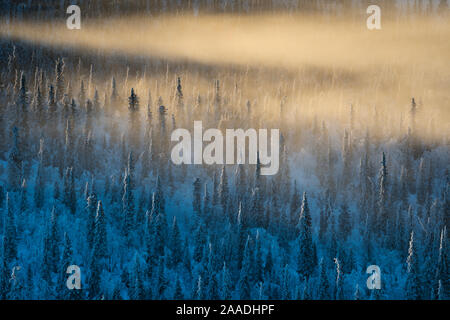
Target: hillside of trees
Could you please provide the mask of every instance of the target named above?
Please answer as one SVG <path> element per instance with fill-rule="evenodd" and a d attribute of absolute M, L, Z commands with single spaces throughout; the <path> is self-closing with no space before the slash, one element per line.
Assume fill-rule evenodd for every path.
<path fill-rule="evenodd" d="M 450 299 L 449 250 L 450 184 L 449 137 L 441 126 L 426 120 L 426 107 L 419 97 L 404 96 L 408 111 L 403 114 L 375 106 L 368 111 L 358 105 L 347 105 L 339 121 L 311 112 L 302 116 L 303 109 L 293 110 L 288 97 L 292 84 L 290 76 L 246 68 L 213 67 L 201 64 L 112 55 L 101 52 L 54 48 L 8 39 L 0 39 L 0 299 L 300 299 L 336 300 L 369 299 Z M 201 120 L 205 128 L 281 128 L 280 169 L 276 176 L 261 176 L 261 165 L 174 165 L 170 158 L 170 133 L 177 128 L 192 129 L 194 120 Z M 377 264 L 381 270 L 382 290 L 368 290 L 366 268 Z M 82 290 L 69 290 L 66 284 L 70 264 L 81 267 Z M 157 1 L 162 3 L 193 5 L 196 1 Z M 253 90 L 266 80 L 271 90 Z M 5 1 L 2 6 L 16 7 L 12 1 Z M 207 4 L 234 1 L 197 1 Z M 274 1 L 241 1 L 248 4 Z"/>

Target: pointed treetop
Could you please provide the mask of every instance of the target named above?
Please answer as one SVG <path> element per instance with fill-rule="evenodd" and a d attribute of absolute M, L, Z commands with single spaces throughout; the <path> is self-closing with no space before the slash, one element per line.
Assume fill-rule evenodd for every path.
<path fill-rule="evenodd" d="M 21 82 L 20 89 L 26 91 L 26 80 L 24 72 L 22 72 L 21 75 Z"/>

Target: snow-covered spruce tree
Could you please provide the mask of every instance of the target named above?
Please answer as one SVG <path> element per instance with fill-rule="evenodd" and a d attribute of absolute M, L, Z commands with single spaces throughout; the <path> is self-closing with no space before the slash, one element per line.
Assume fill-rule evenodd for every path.
<path fill-rule="evenodd" d="M 379 187 L 378 196 L 378 209 L 376 223 L 376 232 L 379 234 L 386 234 L 387 230 L 387 226 L 390 221 L 389 210 L 388 183 L 388 174 L 385 154 L 383 151 L 382 155 L 382 159 L 381 166 L 378 179 L 378 189 Z"/>
<path fill-rule="evenodd" d="M 244 250 L 249 236 L 248 225 L 245 224 L 245 218 L 244 220 L 245 215 L 243 211 L 242 202 L 239 205 L 236 224 L 235 228 L 234 239 L 236 247 L 234 253 L 233 260 L 237 262 L 237 268 L 240 269 L 242 265 Z"/>
<path fill-rule="evenodd" d="M 221 112 L 221 108 L 222 100 L 220 92 L 220 82 L 221 81 L 217 80 L 215 82 L 215 87 L 214 106 L 214 117 L 216 121 L 220 119 Z"/>
<path fill-rule="evenodd" d="M 135 213 L 134 196 L 132 188 L 131 179 L 131 174 L 127 168 L 125 174 L 123 181 L 123 194 L 122 199 L 123 211 L 123 234 L 126 238 L 129 245 L 132 243 L 132 237 L 134 233 L 135 227 Z"/>
<path fill-rule="evenodd" d="M 298 190 L 297 183 L 297 181 L 294 181 L 294 186 L 291 197 L 290 204 L 290 224 L 295 228 L 298 222 L 298 213 L 300 210 L 302 201 L 301 196 L 301 195 Z"/>
<path fill-rule="evenodd" d="M 57 208 L 53 207 L 50 218 L 50 223 L 46 230 L 44 237 L 43 263 L 43 267 L 42 269 L 43 273 L 43 277 L 46 281 L 48 285 L 51 285 L 52 278 L 52 274 L 57 273 L 59 264 L 59 245 L 60 241 L 57 222 L 56 209 Z"/>
<path fill-rule="evenodd" d="M 170 234 L 169 247 L 171 251 L 170 259 L 169 263 L 171 267 L 176 267 L 182 260 L 182 246 L 180 232 L 177 222 L 176 217 L 174 217 L 173 220 L 172 228 Z"/>
<path fill-rule="evenodd" d="M 160 176 L 158 175 L 157 177 L 155 195 L 155 204 L 159 212 L 160 213 L 165 214 L 165 199 L 162 187 L 161 180 Z"/>
<path fill-rule="evenodd" d="M 323 242 L 325 239 L 328 227 L 328 223 L 330 215 L 330 207 L 328 199 L 326 200 L 325 200 L 322 208 L 320 212 L 319 223 L 319 240 Z"/>
<path fill-rule="evenodd" d="M 95 226 L 96 213 L 98 205 L 97 202 L 97 198 L 95 194 L 90 194 L 86 200 L 86 205 L 85 209 L 86 217 L 86 234 L 88 247 L 92 250 L 94 246 Z"/>
<path fill-rule="evenodd" d="M 45 186 L 44 169 L 43 162 L 41 159 L 38 164 L 38 165 L 35 182 L 34 195 L 34 204 L 37 209 L 41 209 L 43 207 L 45 198 Z"/>
<path fill-rule="evenodd" d="M 333 199 L 336 197 L 336 188 L 335 173 L 334 175 L 335 169 L 335 154 L 331 146 L 331 143 L 327 143 L 329 144 L 327 155 L 327 160 L 328 164 L 327 169 L 328 174 L 327 181 L 327 187 L 329 191 L 330 195 L 330 198 Z"/>
<path fill-rule="evenodd" d="M 64 176 L 63 187 L 63 202 L 73 215 L 76 213 L 76 208 L 77 200 L 75 188 L 75 180 L 73 170 L 74 169 L 70 167 L 68 168 L 67 168 Z"/>
<path fill-rule="evenodd" d="M 158 142 L 158 152 L 162 153 L 166 153 L 165 152 L 167 148 L 167 129 L 166 122 L 167 110 L 165 106 L 159 103 L 157 104 L 159 105 L 158 110 L 159 129 Z"/>
<path fill-rule="evenodd" d="M 415 247 L 414 236 L 414 232 L 411 232 L 408 254 L 407 263 L 407 276 L 405 292 L 406 292 L 406 298 L 409 300 L 419 300 L 422 296 L 421 291 L 420 274 L 418 256 L 416 252 L 417 248 Z"/>
<path fill-rule="evenodd" d="M 347 189 L 350 182 L 352 159 L 349 133 L 346 129 L 344 133 L 343 144 L 343 149 L 342 154 L 343 164 L 342 183 L 342 187 L 346 189 Z"/>
<path fill-rule="evenodd" d="M 155 297 L 160 300 L 164 300 L 166 297 L 166 289 L 168 288 L 168 284 L 169 284 L 165 274 L 165 265 L 164 258 L 160 258 L 158 267 L 155 292 L 157 296 Z"/>
<path fill-rule="evenodd" d="M 325 265 L 324 260 L 322 257 L 319 264 L 319 276 L 317 286 L 317 299 L 322 300 L 330 300 L 330 290 L 327 269 Z"/>
<path fill-rule="evenodd" d="M 34 99 L 33 104 L 33 111 L 34 111 L 38 126 L 41 132 L 43 129 L 45 124 L 46 116 L 45 111 L 46 113 L 46 108 L 45 104 L 44 97 L 41 92 L 39 85 L 37 88 L 37 92 Z"/>
<path fill-rule="evenodd" d="M 155 218 L 149 210 L 146 213 L 145 236 L 144 234 L 145 247 L 146 273 L 148 278 L 151 279 L 152 273 L 157 264 L 158 258 L 156 250 L 155 250 L 157 243 L 154 242 L 154 235 L 155 237 L 154 228 Z"/>
<path fill-rule="evenodd" d="M 450 262 L 448 250 L 448 243 L 447 230 L 445 225 L 441 233 L 440 242 L 437 265 L 436 267 L 434 288 L 435 296 L 436 298 L 444 300 L 450 298 Z"/>
<path fill-rule="evenodd" d="M 436 262 L 438 259 L 438 250 L 435 250 L 435 244 L 436 244 L 434 232 L 429 232 L 425 245 L 422 250 L 423 254 L 421 269 L 421 279 L 420 279 L 422 287 L 423 299 L 429 300 L 434 298 L 434 290 L 436 271 Z"/>
<path fill-rule="evenodd" d="M 79 107 L 76 102 L 74 98 L 72 98 L 70 104 L 70 108 L 69 120 L 73 122 L 73 121 L 77 120 L 80 112 Z"/>
<path fill-rule="evenodd" d="M 81 159 L 83 164 L 83 167 L 86 171 L 93 172 L 93 171 L 95 167 L 95 157 L 93 156 L 94 152 L 94 143 L 92 133 L 91 131 L 87 131 L 81 147 L 82 153 Z"/>
<path fill-rule="evenodd" d="M 70 102 L 73 98 L 74 97 L 73 94 L 73 88 L 72 83 L 69 79 L 66 90 L 65 95 L 67 98 L 69 102 L 70 104 Z M 63 99 L 64 101 L 64 96 Z"/>
<path fill-rule="evenodd" d="M 99 264 L 96 259 L 92 259 L 90 266 L 90 274 L 88 282 L 88 298 L 92 300 L 100 300 L 102 297 L 102 291 L 100 285 L 101 277 L 101 273 L 102 269 L 101 269 Z"/>
<path fill-rule="evenodd" d="M 291 288 L 291 278 L 289 272 L 289 266 L 287 263 L 284 268 L 281 270 L 280 279 L 280 283 L 281 299 L 284 300 L 292 300 L 290 286 Z"/>
<path fill-rule="evenodd" d="M 264 215 L 264 211 L 262 205 L 261 193 L 260 189 L 256 188 L 252 192 L 250 200 L 250 210 L 249 214 L 244 214 L 242 217 L 241 222 L 244 227 L 250 227 L 254 226 L 267 228 L 269 223 Z"/>
<path fill-rule="evenodd" d="M 104 268 L 106 262 L 105 260 L 107 256 L 107 244 L 106 223 L 105 216 L 101 200 L 98 203 L 96 219 L 95 220 L 95 225 L 94 246 L 90 262 L 90 274 L 88 282 L 88 290 L 90 299 L 99 299 L 103 298 L 104 292 L 102 289 L 100 284 L 102 271 Z"/>
<path fill-rule="evenodd" d="M 143 142 L 143 147 L 144 149 L 141 158 L 141 174 L 143 178 L 144 178 L 148 177 L 150 173 L 151 173 L 153 168 L 152 164 L 154 163 L 155 157 L 152 134 L 150 133 L 149 133 L 147 138 L 147 134 Z"/>
<path fill-rule="evenodd" d="M 128 173 L 129 177 L 129 182 L 130 190 L 135 190 L 136 186 L 136 178 L 135 165 L 134 154 L 131 150 L 128 154 L 127 159 L 127 165 L 126 169 Z"/>
<path fill-rule="evenodd" d="M 215 207 L 219 204 L 220 200 L 219 201 L 218 184 L 217 173 L 214 169 L 213 180 L 213 186 L 212 199 L 212 203 L 213 207 Z"/>
<path fill-rule="evenodd" d="M 334 260 L 336 268 L 336 278 L 334 292 L 334 299 L 337 300 L 343 300 L 344 298 L 343 285 L 343 272 L 342 274 L 340 263 L 338 259 L 336 257 Z"/>
<path fill-rule="evenodd" d="M 264 273 L 266 278 L 272 273 L 274 265 L 274 263 L 272 255 L 272 246 L 269 246 L 267 255 L 266 256 L 264 267 Z"/>
<path fill-rule="evenodd" d="M 55 90 L 53 85 L 52 84 L 49 86 L 48 99 L 48 116 L 50 121 L 53 122 L 56 120 L 57 116 L 57 104 L 55 94 Z"/>
<path fill-rule="evenodd" d="M 444 289 L 442 285 L 442 281 L 440 279 L 438 282 L 437 294 L 436 296 L 437 300 L 446 300 L 446 296 L 444 292 Z"/>
<path fill-rule="evenodd" d="M 198 275 L 197 279 L 194 281 L 193 282 L 192 292 L 191 295 L 192 299 L 199 300 L 205 299 L 204 298 L 204 288 L 201 275 Z"/>
<path fill-rule="evenodd" d="M 220 179 L 220 183 L 218 189 L 219 199 L 224 215 L 228 215 L 229 196 L 228 180 L 225 166 L 222 166 L 222 169 Z"/>
<path fill-rule="evenodd" d="M 246 167 L 242 164 L 238 164 L 236 168 L 235 179 L 235 185 L 237 196 L 237 201 L 238 203 L 244 200 L 244 197 L 246 193 L 247 189 L 247 178 L 245 168 Z"/>
<path fill-rule="evenodd" d="M 111 94 L 110 101 L 112 105 L 116 105 L 119 101 L 119 96 L 117 88 L 117 85 L 115 77 L 112 77 L 111 84 Z"/>
<path fill-rule="evenodd" d="M 64 162 L 65 167 L 69 167 L 73 168 L 75 164 L 76 160 L 76 151 L 75 138 L 73 130 L 73 122 L 68 119 L 66 122 L 65 135 L 64 156 Z"/>
<path fill-rule="evenodd" d="M 14 81 L 15 73 L 18 67 L 18 61 L 16 53 L 16 47 L 17 46 L 13 45 L 11 53 L 8 55 L 7 62 L 7 78 L 9 81 L 10 82 Z"/>
<path fill-rule="evenodd" d="M 141 300 L 145 299 L 145 292 L 144 283 L 142 277 L 142 269 L 137 255 L 136 254 L 134 265 L 134 269 L 132 275 L 133 280 L 134 284 L 132 289 L 133 289 L 131 298 L 134 300 Z"/>
<path fill-rule="evenodd" d="M 194 247 L 193 258 L 196 262 L 200 262 L 203 258 L 203 250 L 206 244 L 207 240 L 207 230 L 205 225 L 202 219 L 198 221 L 198 223 L 197 227 L 194 232 Z"/>
<path fill-rule="evenodd" d="M 410 126 L 411 130 L 410 143 L 411 151 L 414 158 L 415 159 L 419 159 L 422 154 L 422 147 L 420 141 L 419 141 L 417 125 L 417 117 L 418 109 L 417 104 L 414 97 L 411 100 L 411 107 L 409 112 L 410 120 Z"/>
<path fill-rule="evenodd" d="M 221 298 L 224 300 L 229 300 L 232 298 L 233 286 L 233 285 L 230 273 L 228 268 L 227 267 L 225 261 L 221 272 Z"/>
<path fill-rule="evenodd" d="M 162 211 L 161 203 L 158 199 L 157 192 L 153 193 L 153 198 L 151 214 L 154 220 L 153 224 L 153 231 L 152 229 L 153 237 L 152 239 L 153 243 L 153 254 L 157 257 L 163 257 L 164 255 L 165 248 L 168 235 L 167 227 L 167 223 L 166 216 L 163 210 Z"/>
<path fill-rule="evenodd" d="M 55 98 L 58 102 L 62 100 L 65 90 L 64 70 L 64 60 L 59 58 L 56 62 L 55 73 Z"/>
<path fill-rule="evenodd" d="M 107 234 L 106 219 L 102 203 L 102 201 L 98 201 L 97 212 L 95 218 L 95 232 L 94 236 L 93 255 L 93 259 L 96 259 L 99 263 L 103 261 L 107 258 L 108 254 L 107 247 Z"/>
<path fill-rule="evenodd" d="M 308 203 L 306 192 L 303 194 L 303 198 L 298 227 L 299 229 L 299 235 L 297 241 L 298 245 L 297 258 L 297 271 L 301 276 L 305 277 L 309 277 L 313 272 L 316 266 L 317 262 L 314 258 L 314 246 L 312 238 L 312 233 L 311 216 Z"/>
<path fill-rule="evenodd" d="M 212 300 L 218 300 L 220 299 L 219 286 L 216 273 L 214 269 L 213 271 L 212 265 L 213 264 L 209 263 L 208 274 L 208 284 L 206 292 L 206 298 Z"/>
<path fill-rule="evenodd" d="M 240 272 L 238 284 L 238 292 L 240 300 L 247 300 L 251 299 L 251 295 L 250 262 L 250 257 L 251 253 L 249 247 L 250 237 L 249 235 L 244 249 L 242 265 Z"/>
<path fill-rule="evenodd" d="M 278 230 L 279 236 L 278 238 L 280 246 L 284 248 L 288 248 L 290 239 L 291 239 L 291 234 L 292 234 L 289 222 L 289 214 L 287 210 L 283 210 L 279 213 L 275 213 L 280 216 L 279 221 L 279 226 Z"/>
<path fill-rule="evenodd" d="M 254 188 L 263 189 L 264 187 L 262 182 L 261 171 L 261 166 L 259 154 L 259 150 L 257 153 L 257 162 L 255 167 L 254 182 Z"/>
<path fill-rule="evenodd" d="M 92 100 L 93 106 L 93 113 L 94 115 L 98 115 L 100 112 L 101 105 L 99 93 L 97 89 L 98 88 L 95 88 L 93 102 Z"/>
<path fill-rule="evenodd" d="M 202 211 L 205 218 L 208 224 L 210 224 L 213 217 L 211 215 L 212 212 L 210 195 L 209 195 L 207 183 L 205 183 L 204 186 L 203 204 Z"/>
<path fill-rule="evenodd" d="M 14 266 L 12 269 L 10 279 L 9 278 L 10 284 L 10 291 L 8 297 L 8 299 L 13 300 L 22 300 L 26 297 L 24 292 L 26 279 L 25 269 L 24 271 L 21 266 Z"/>
<path fill-rule="evenodd" d="M 183 109 L 184 105 L 182 87 L 181 82 L 181 78 L 179 77 L 177 77 L 176 98 L 176 106 L 181 110 Z"/>
<path fill-rule="evenodd" d="M 255 283 L 262 283 L 264 280 L 264 267 L 262 253 L 262 240 L 261 240 L 259 232 L 257 232 L 255 243 L 254 262 L 252 266 L 252 278 Z"/>
<path fill-rule="evenodd" d="M 199 218 L 201 215 L 201 182 L 199 178 L 196 178 L 193 184 L 194 189 L 193 190 L 193 211 Z"/>
<path fill-rule="evenodd" d="M 134 88 L 132 88 L 130 96 L 128 98 L 129 121 L 128 126 L 129 124 L 128 130 L 130 142 L 134 149 L 137 150 L 140 145 L 140 128 L 141 126 L 139 114 L 139 99 L 135 92 Z"/>
<path fill-rule="evenodd" d="M 289 160 L 289 152 L 288 147 L 285 143 L 283 134 L 281 132 L 280 137 L 280 148 L 281 152 L 280 159 L 280 169 L 279 173 L 275 177 L 276 183 L 280 189 L 279 193 L 281 198 L 283 202 L 285 201 L 289 201 L 289 197 L 291 194 L 291 180 L 292 182 Z"/>
<path fill-rule="evenodd" d="M 23 232 L 23 226 L 24 228 L 23 222 L 29 211 L 31 209 L 28 203 L 28 194 L 27 183 L 26 179 L 23 179 L 22 182 L 19 194 L 19 201 L 17 211 L 18 225 L 17 223 L 18 232 L 21 233 Z"/>

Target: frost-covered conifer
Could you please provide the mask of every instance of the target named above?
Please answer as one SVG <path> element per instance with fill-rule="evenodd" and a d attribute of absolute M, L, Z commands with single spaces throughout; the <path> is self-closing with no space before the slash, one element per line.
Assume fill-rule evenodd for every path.
<path fill-rule="evenodd" d="M 182 246 L 180 232 L 177 222 L 176 217 L 174 217 L 172 227 L 170 234 L 170 241 L 169 245 L 171 252 L 170 262 L 171 266 L 177 266 L 182 260 Z"/>
<path fill-rule="evenodd" d="M 242 265 L 240 272 L 238 284 L 238 288 L 239 298 L 242 300 L 247 300 L 251 299 L 251 292 L 250 263 L 250 256 L 251 254 L 249 246 L 249 239 L 251 238 L 248 238 L 244 249 Z"/>
<path fill-rule="evenodd" d="M 49 224 L 46 229 L 46 233 L 44 236 L 43 266 L 42 270 L 44 274 L 44 279 L 49 283 L 51 280 L 52 273 L 57 273 L 59 264 L 59 253 L 60 255 L 59 246 L 60 241 L 57 222 L 56 208 L 54 206 L 51 212 Z"/>
<path fill-rule="evenodd" d="M 312 238 L 312 233 L 311 216 L 310 212 L 307 197 L 304 192 L 298 227 L 299 229 L 299 236 L 297 240 L 298 244 L 297 272 L 301 275 L 305 277 L 309 277 L 312 273 L 316 265 L 313 257 L 314 255 L 314 246 Z"/>
<path fill-rule="evenodd" d="M 194 188 L 193 193 L 193 212 L 199 216 L 201 215 L 201 182 L 199 178 L 196 178 L 193 184 Z"/>
<path fill-rule="evenodd" d="M 319 275 L 317 287 L 318 292 L 317 299 L 322 300 L 329 300 L 330 298 L 330 294 L 329 290 L 330 290 L 328 277 L 327 270 L 323 258 L 320 260 L 319 267 Z"/>
<path fill-rule="evenodd" d="M 219 198 L 220 203 L 223 209 L 224 213 L 226 213 L 227 207 L 229 204 L 229 197 L 228 180 L 225 166 L 222 166 L 222 169 L 220 178 L 220 182 L 218 190 Z"/>
<path fill-rule="evenodd" d="M 64 176 L 63 197 L 63 203 L 65 204 L 72 214 L 76 214 L 76 210 L 77 200 L 75 186 L 75 180 L 73 170 L 74 169 L 70 167 L 68 168 L 67 168 Z"/>
<path fill-rule="evenodd" d="M 407 265 L 407 273 L 406 288 L 405 292 L 408 300 L 417 300 L 421 298 L 421 291 L 419 263 L 417 253 L 417 249 L 415 245 L 414 236 L 414 232 L 411 232 L 411 234 L 408 252 Z"/>
<path fill-rule="evenodd" d="M 107 257 L 107 238 L 106 219 L 102 203 L 102 201 L 98 201 L 97 212 L 95 218 L 95 224 L 93 252 L 93 257 L 99 261 Z"/>
<path fill-rule="evenodd" d="M 135 230 L 135 211 L 134 196 L 132 188 L 131 178 L 131 174 L 128 169 L 126 169 L 124 178 L 123 183 L 123 195 L 122 199 L 123 213 L 123 231 L 125 236 L 130 240 Z"/>
<path fill-rule="evenodd" d="M 64 70 L 64 60 L 59 58 L 56 62 L 55 73 L 55 88 L 56 86 L 55 94 L 55 98 L 58 102 L 62 100 L 65 90 Z"/>

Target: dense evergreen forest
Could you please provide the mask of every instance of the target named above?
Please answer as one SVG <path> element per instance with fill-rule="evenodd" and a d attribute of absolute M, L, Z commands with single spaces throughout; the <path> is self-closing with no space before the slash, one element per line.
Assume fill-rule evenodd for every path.
<path fill-rule="evenodd" d="M 379 106 L 344 105 L 334 120 L 303 105 L 297 109 L 291 96 L 295 82 L 307 86 L 311 84 L 281 70 L 220 66 L 158 58 L 133 57 L 93 50 L 57 48 L 3 37 L 0 42 L 0 299 L 380 299 L 446 299 L 450 298 L 449 251 L 450 181 L 448 128 L 444 129 L 448 108 L 444 106 L 441 118 L 427 119 L 427 104 L 419 97 L 403 96 L 407 108 L 395 112 Z M 174 165 L 170 159 L 171 133 L 176 128 L 192 129 L 194 120 L 201 120 L 206 128 L 281 128 L 280 171 L 274 176 L 261 176 L 261 165 Z M 326 10 L 327 6 L 364 6 L 365 1 L 162 1 L 140 1 L 132 3 L 150 14 L 198 10 L 237 13 L 270 10 Z M 1 12 L 11 22 L 32 17 L 44 20 L 55 16 L 54 9 L 67 6 L 69 1 L 2 1 Z M 131 1 L 76 1 L 91 18 L 132 12 Z M 381 270 L 382 290 L 368 290 L 366 268 L 377 264 Z M 81 268 L 82 290 L 69 290 L 66 284 L 70 264 Z M 422 2 L 416 1 L 410 7 L 426 13 Z M 430 11 L 444 8 L 444 2 L 437 1 Z M 325 86 L 334 80 L 326 77 L 319 82 Z M 324 74 L 316 74 L 310 81 L 314 83 Z M 375 1 L 387 6 L 392 1 Z"/>

